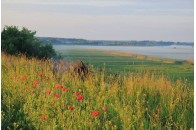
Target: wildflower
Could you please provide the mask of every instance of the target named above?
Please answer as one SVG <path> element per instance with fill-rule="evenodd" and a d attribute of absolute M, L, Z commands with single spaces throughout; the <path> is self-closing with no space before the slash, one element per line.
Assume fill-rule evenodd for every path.
<path fill-rule="evenodd" d="M 73 106 L 68 106 L 69 111 L 70 110 L 73 110 Z"/>
<path fill-rule="evenodd" d="M 80 93 L 77 91 L 75 91 L 74 94 L 77 95 Z"/>
<path fill-rule="evenodd" d="M 77 100 L 83 100 L 84 99 L 83 96 L 81 96 L 81 95 L 77 97 Z"/>
<path fill-rule="evenodd" d="M 65 88 L 62 88 L 63 93 L 64 92 L 68 92 L 69 91 Z"/>
<path fill-rule="evenodd" d="M 99 111 L 95 111 L 90 114 L 93 116 L 99 116 L 100 112 Z"/>
<path fill-rule="evenodd" d="M 55 87 L 57 88 L 61 88 L 61 85 L 60 84 L 56 84 Z"/>
<path fill-rule="evenodd" d="M 39 82 L 40 81 L 36 80 L 34 82 L 35 85 L 39 84 Z"/>
<path fill-rule="evenodd" d="M 51 94 L 51 90 L 47 90 L 46 92 L 47 94 Z"/>
<path fill-rule="evenodd" d="M 35 86 L 32 86 L 32 88 L 35 88 Z"/>
<path fill-rule="evenodd" d="M 107 111 L 107 107 L 105 105 L 102 109 L 106 112 Z"/>
<path fill-rule="evenodd" d="M 28 86 L 24 87 L 27 89 L 28 89 Z"/>
<path fill-rule="evenodd" d="M 44 120 L 46 119 L 46 115 L 42 115 L 44 116 L 40 116 L 42 117 L 39 119 Z"/>
<path fill-rule="evenodd" d="M 44 75 L 41 73 L 38 75 L 41 77 Z"/>
<path fill-rule="evenodd" d="M 56 99 L 57 98 L 60 98 L 60 95 L 59 94 L 55 94 Z"/>
<path fill-rule="evenodd" d="M 25 74 L 21 79 L 23 81 L 25 81 L 27 77 Z"/>

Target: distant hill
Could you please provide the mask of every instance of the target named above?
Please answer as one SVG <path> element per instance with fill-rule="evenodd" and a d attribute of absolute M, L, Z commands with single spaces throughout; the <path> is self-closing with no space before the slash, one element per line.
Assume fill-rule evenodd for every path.
<path fill-rule="evenodd" d="M 118 41 L 100 40 L 88 40 L 82 39 L 68 38 L 64 38 L 46 37 L 36 37 L 44 43 L 48 43 L 54 45 L 86 45 L 103 46 L 164 46 L 179 45 L 190 46 L 194 46 L 194 43 L 188 42 L 179 42 L 161 41 L 151 41 L 147 40 L 143 41 Z"/>

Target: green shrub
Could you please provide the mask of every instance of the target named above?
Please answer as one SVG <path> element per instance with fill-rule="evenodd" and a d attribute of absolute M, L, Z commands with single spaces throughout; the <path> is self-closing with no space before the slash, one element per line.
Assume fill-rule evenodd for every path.
<path fill-rule="evenodd" d="M 1 45 L 2 51 L 3 51 L 9 54 L 16 55 L 20 54 L 24 54 L 29 57 L 46 58 L 50 58 L 57 55 L 53 48 L 52 45 L 48 44 L 42 44 L 35 36 L 36 32 L 34 31 L 28 30 L 28 29 L 24 27 L 20 30 L 15 26 L 5 26 L 2 32 L 1 33 L 2 38 L 1 41 Z"/>

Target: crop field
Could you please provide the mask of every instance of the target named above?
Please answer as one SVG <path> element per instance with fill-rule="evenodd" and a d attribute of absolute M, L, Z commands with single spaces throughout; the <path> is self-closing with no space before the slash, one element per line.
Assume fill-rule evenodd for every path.
<path fill-rule="evenodd" d="M 105 67 L 105 69 L 99 69 L 87 75 L 84 81 L 68 72 L 63 74 L 62 76 L 52 73 L 53 64 L 46 60 L 29 59 L 24 56 L 13 56 L 2 54 L 2 66 L 1 110 L 1 129 L 17 129 L 32 130 L 36 129 L 45 130 L 77 130 L 81 129 L 88 130 L 117 130 L 126 129 L 124 130 L 153 129 L 155 130 L 160 129 L 193 129 L 194 125 L 194 89 L 193 84 L 189 82 L 193 79 L 193 66 L 185 62 L 173 62 L 165 60 L 161 62 L 156 59 L 149 60 L 141 58 L 135 58 L 124 56 L 115 55 L 110 53 L 98 53 L 94 51 L 76 51 L 70 50 L 72 53 L 68 51 L 63 51 L 63 57 L 67 60 L 81 60 L 88 64 L 92 64 L 94 69 Z M 174 76 L 177 80 L 171 80 L 168 76 Z M 113 74 L 115 71 L 122 72 L 120 75 Z M 188 80 L 177 79 L 178 76 Z M 152 73 L 160 70 L 160 74 Z"/>
<path fill-rule="evenodd" d="M 59 52 L 62 56 L 65 61 L 75 61 L 80 60 L 87 64 L 94 65 L 92 66 L 96 69 L 105 67 L 107 72 L 110 73 L 116 73 L 124 75 L 130 72 L 135 72 L 144 73 L 148 72 L 153 73 L 157 75 L 163 75 L 175 81 L 179 79 L 187 81 L 187 79 L 189 83 L 193 84 L 194 78 L 194 66 L 192 62 L 184 61 L 178 61 L 167 59 L 163 59 L 155 58 L 139 55 L 114 51 L 90 50 L 92 49 L 63 49 L 56 47 L 57 52 Z"/>

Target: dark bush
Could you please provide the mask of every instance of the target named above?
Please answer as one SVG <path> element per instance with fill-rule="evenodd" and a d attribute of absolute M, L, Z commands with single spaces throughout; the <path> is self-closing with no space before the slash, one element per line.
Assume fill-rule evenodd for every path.
<path fill-rule="evenodd" d="M 1 31 L 1 47 L 2 51 L 13 55 L 24 54 L 29 57 L 46 58 L 50 58 L 56 56 L 56 53 L 51 44 L 42 44 L 35 36 L 36 32 L 34 31 L 28 30 L 28 29 L 23 27 L 20 31 L 17 26 L 6 26 L 3 29 L 2 33 Z"/>

